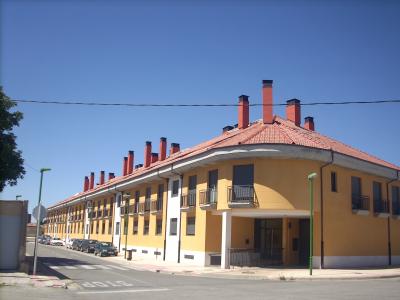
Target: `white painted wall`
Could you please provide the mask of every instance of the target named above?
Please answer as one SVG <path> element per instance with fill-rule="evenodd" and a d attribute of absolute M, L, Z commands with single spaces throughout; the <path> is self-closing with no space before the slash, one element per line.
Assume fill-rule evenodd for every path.
<path fill-rule="evenodd" d="M 169 179 L 167 198 L 168 196 L 167 207 L 167 224 L 166 231 L 167 229 L 166 242 L 166 261 L 174 262 L 178 262 L 178 252 L 180 229 L 180 209 L 181 187 L 180 189 L 182 183 L 180 178 L 177 176 Z M 177 232 L 176 236 L 170 236 L 170 223 L 172 218 L 177 218 Z M 178 194 L 172 198 L 172 190 L 173 182 L 179 179 L 179 185 Z"/>
<path fill-rule="evenodd" d="M 113 227 L 113 245 L 117 248 L 120 253 L 121 249 L 120 244 L 121 224 L 121 214 L 120 207 L 118 207 L 118 200 L 119 198 L 120 200 L 119 202 L 122 203 L 122 193 L 117 193 L 115 197 L 115 199 L 113 209 L 114 216 L 113 221 L 114 222 Z M 119 221 L 119 234 L 116 234 L 116 225 Z"/>

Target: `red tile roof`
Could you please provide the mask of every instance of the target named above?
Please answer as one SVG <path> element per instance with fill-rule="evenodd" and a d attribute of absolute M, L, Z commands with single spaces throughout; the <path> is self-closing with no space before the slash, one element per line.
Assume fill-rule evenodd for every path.
<path fill-rule="evenodd" d="M 292 122 L 275 116 L 273 124 L 263 124 L 261 119 L 252 123 L 248 128 L 242 129 L 236 128 L 195 146 L 171 155 L 163 161 L 157 161 L 146 168 L 144 167 L 134 170 L 132 174 L 116 177 L 108 181 L 102 185 L 98 185 L 92 190 L 76 194 L 56 204 L 52 207 L 60 205 L 102 189 L 138 176 L 148 172 L 181 160 L 207 151 L 213 149 L 240 145 L 263 144 L 282 144 L 297 145 L 326 150 L 332 150 L 335 152 L 354 157 L 369 162 L 400 171 L 400 167 L 385 161 L 314 131 L 308 130 L 302 127 L 298 127 Z"/>

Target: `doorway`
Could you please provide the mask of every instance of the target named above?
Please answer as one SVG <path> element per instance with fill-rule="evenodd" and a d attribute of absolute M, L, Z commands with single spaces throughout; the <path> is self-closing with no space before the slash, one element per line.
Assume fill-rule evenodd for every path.
<path fill-rule="evenodd" d="M 299 222 L 299 264 L 302 266 L 306 266 L 308 265 L 310 246 L 310 223 L 309 219 L 300 219 Z"/>
<path fill-rule="evenodd" d="M 283 225 L 282 219 L 255 219 L 255 228 L 254 232 L 255 234 L 254 238 L 256 251 L 260 254 L 260 262 L 261 266 L 280 265 L 283 263 L 282 258 L 282 223 Z"/>

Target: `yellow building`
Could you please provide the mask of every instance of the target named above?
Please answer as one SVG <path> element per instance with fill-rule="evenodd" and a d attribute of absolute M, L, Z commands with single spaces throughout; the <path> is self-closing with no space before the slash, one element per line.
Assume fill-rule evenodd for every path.
<path fill-rule="evenodd" d="M 117 178 L 111 172 L 107 181 L 101 171 L 99 185 L 94 186 L 94 173 L 84 179 L 84 191 L 49 208 L 46 232 L 64 238 L 87 238 L 111 242 L 121 251 L 132 250 L 134 255 L 161 260 L 200 265 L 220 265 L 224 268 L 234 265 L 306 265 L 308 260 L 310 237 L 310 215 L 308 175 L 315 172 L 313 195 L 314 199 L 313 265 L 324 267 L 379 266 L 400 264 L 400 190 L 399 167 L 367 154 L 316 132 L 313 118 L 307 117 L 301 126 L 301 101 L 294 99 L 287 101 L 286 118 L 272 115 L 272 81 L 264 80 L 262 89 L 263 103 L 262 119 L 249 123 L 249 97 L 242 95 L 239 99 L 237 126 L 226 126 L 221 134 L 210 140 L 180 152 L 179 144 L 171 143 L 170 155 L 166 154 L 166 138 L 160 138 L 159 153 L 152 153 L 152 142 L 146 142 L 144 164 L 134 166 L 134 154 L 131 150 L 124 159 L 123 174 Z"/>

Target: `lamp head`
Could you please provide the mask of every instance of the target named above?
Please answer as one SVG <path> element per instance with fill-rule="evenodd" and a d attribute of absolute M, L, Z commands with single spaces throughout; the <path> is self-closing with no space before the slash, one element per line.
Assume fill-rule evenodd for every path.
<path fill-rule="evenodd" d="M 316 176 L 317 178 L 317 173 L 314 172 L 308 175 L 308 180 L 313 180 Z"/>
<path fill-rule="evenodd" d="M 41 168 L 40 171 L 42 173 L 47 171 L 51 171 L 51 169 L 49 168 Z"/>

